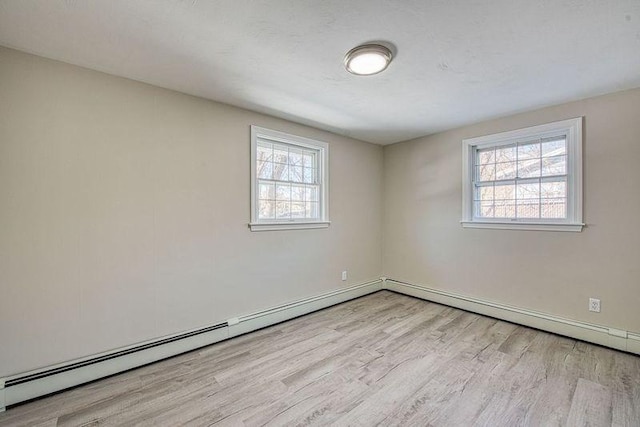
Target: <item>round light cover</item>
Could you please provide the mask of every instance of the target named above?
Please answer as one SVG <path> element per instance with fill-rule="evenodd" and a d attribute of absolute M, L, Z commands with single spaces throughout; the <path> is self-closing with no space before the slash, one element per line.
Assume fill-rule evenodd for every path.
<path fill-rule="evenodd" d="M 387 47 L 376 44 L 366 44 L 351 49 L 345 56 L 344 63 L 345 67 L 350 73 L 358 75 L 371 75 L 376 74 L 386 69 L 392 59 L 392 52 Z"/>

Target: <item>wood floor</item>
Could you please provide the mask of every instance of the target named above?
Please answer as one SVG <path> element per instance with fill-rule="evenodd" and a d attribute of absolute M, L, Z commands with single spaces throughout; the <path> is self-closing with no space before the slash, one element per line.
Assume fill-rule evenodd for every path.
<path fill-rule="evenodd" d="M 281 426 L 285 425 L 390 426 L 402 425 L 423 426 L 640 426 L 640 357 L 561 337 L 421 300 L 383 291 L 228 341 L 10 409 L 0 416 L 0 425 L 84 426 L 89 425 L 110 425 Z"/>

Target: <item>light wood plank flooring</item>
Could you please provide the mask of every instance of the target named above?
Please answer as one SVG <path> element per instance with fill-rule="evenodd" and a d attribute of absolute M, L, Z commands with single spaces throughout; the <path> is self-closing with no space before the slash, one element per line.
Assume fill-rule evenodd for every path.
<path fill-rule="evenodd" d="M 59 426 L 110 425 L 281 426 L 285 425 L 390 426 L 521 426 L 640 426 L 640 358 L 635 356 L 405 296 L 383 291 L 228 341 L 10 409 L 0 416 L 0 425 Z"/>

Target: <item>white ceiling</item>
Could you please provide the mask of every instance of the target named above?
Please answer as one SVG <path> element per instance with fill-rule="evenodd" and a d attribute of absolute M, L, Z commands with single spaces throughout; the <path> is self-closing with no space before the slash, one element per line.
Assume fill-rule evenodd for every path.
<path fill-rule="evenodd" d="M 507 114 L 629 88 L 640 86 L 640 0 L 199 0 L 0 0 L 0 44 L 51 58 L 293 120 L 374 143 L 392 143 Z M 376 40 L 390 42 L 397 47 L 397 56 L 385 73 L 361 78 L 347 73 L 342 64 L 344 53 L 358 44 Z"/>

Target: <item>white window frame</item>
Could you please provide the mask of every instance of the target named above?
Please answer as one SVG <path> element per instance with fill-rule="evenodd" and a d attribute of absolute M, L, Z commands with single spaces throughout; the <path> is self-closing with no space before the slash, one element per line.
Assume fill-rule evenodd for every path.
<path fill-rule="evenodd" d="M 251 218 L 249 225 L 251 231 L 262 231 L 327 228 L 330 224 L 329 217 L 329 169 L 328 165 L 329 145 L 325 142 L 264 128 L 252 124 L 251 129 Z M 279 220 L 275 219 L 261 220 L 258 215 L 259 204 L 257 186 L 258 179 L 257 174 L 257 155 L 258 139 L 264 139 L 279 143 L 313 150 L 318 153 L 318 182 L 320 186 L 319 214 L 319 220 L 301 219 L 289 219 Z"/>
<path fill-rule="evenodd" d="M 583 219 L 582 132 L 582 117 L 571 119 L 505 132 L 462 140 L 463 149 L 462 164 L 463 179 L 462 204 L 462 227 L 469 228 L 513 229 L 520 230 L 560 231 L 581 232 L 584 225 Z M 567 145 L 567 219 L 507 219 L 475 218 L 473 213 L 474 173 L 474 153 L 479 149 L 510 144 L 520 141 L 553 136 L 566 135 Z"/>

